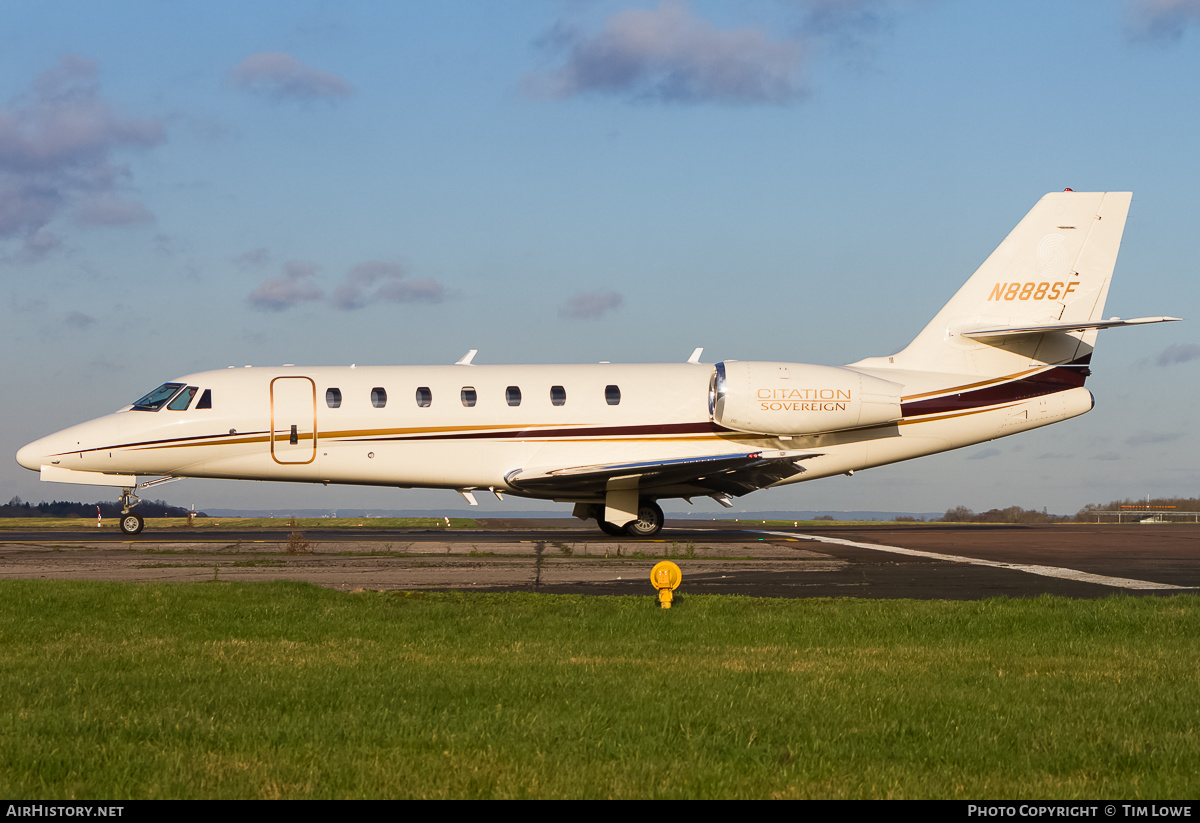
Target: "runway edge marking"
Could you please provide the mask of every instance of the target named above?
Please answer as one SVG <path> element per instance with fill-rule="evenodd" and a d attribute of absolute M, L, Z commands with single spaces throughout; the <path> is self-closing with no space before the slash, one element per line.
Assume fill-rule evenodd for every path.
<path fill-rule="evenodd" d="M 1032 574 L 1118 588 L 1141 590 L 1193 590 L 1197 587 L 1182 586 L 1093 574 L 1071 569 L 1049 566 L 1010 563 L 910 549 L 882 544 L 863 543 L 836 538 L 805 534 L 769 531 L 759 533 L 792 538 L 797 538 L 924 558 L 1026 572 Z"/>

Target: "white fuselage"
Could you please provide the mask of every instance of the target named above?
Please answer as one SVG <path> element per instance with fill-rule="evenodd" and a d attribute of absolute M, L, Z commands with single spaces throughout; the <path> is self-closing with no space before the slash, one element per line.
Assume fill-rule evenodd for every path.
<path fill-rule="evenodd" d="M 247 479 L 497 491 L 562 500 L 598 500 L 604 495 L 562 488 L 542 493 L 514 488 L 507 480 L 516 471 L 527 473 L 624 462 L 659 461 L 760 451 L 766 456 L 806 455 L 793 474 L 773 485 L 819 478 L 948 450 L 1064 420 L 1092 408 L 1089 391 L 1075 385 L 1022 398 L 1020 393 L 939 407 L 936 398 L 977 394 L 980 388 L 943 376 L 873 373 L 905 384 L 903 417 L 885 424 L 788 436 L 735 432 L 714 422 L 709 404 L 713 365 L 682 363 L 628 365 L 439 366 L 234 368 L 187 375 L 171 382 L 196 388 L 185 408 L 142 411 L 130 407 L 38 440 L 19 451 L 18 462 L 32 469 L 49 466 L 89 473 Z M 707 494 L 703 487 L 682 483 L 654 490 L 655 498 Z M 1012 385 L 1012 376 L 988 384 Z"/>

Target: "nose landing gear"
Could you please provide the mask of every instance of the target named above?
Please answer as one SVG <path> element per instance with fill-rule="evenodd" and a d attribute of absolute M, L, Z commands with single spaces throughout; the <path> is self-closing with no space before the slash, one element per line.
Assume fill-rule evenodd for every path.
<path fill-rule="evenodd" d="M 140 515 L 130 512 L 126 512 L 121 515 L 120 522 L 120 530 L 125 534 L 131 536 L 139 534 L 143 530 L 144 524 L 144 520 Z"/>
<path fill-rule="evenodd" d="M 173 476 L 165 476 L 130 487 L 123 487 L 120 497 L 122 512 L 119 522 L 119 527 L 123 534 L 130 536 L 139 534 L 144 529 L 144 520 L 141 516 L 129 511 L 143 501 L 134 493 L 139 489 L 164 483 L 171 482 L 180 478 Z"/>
<path fill-rule="evenodd" d="M 136 487 L 123 487 L 120 502 L 122 506 L 122 512 L 119 522 L 120 530 L 125 534 L 130 536 L 138 534 L 144 529 L 144 520 L 141 516 L 130 511 L 131 508 L 142 501 L 134 494 Z"/>

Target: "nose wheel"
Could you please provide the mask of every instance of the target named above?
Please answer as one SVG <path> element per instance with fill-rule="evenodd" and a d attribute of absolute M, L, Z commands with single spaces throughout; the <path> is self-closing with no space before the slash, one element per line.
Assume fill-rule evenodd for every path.
<path fill-rule="evenodd" d="M 131 512 L 127 512 L 121 515 L 119 523 L 121 532 L 130 536 L 139 534 L 143 530 L 144 524 L 144 519 L 139 515 Z"/>

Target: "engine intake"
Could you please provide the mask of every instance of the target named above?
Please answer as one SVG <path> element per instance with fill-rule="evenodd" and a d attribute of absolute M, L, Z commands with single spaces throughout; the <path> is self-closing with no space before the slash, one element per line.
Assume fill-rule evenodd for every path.
<path fill-rule="evenodd" d="M 818 433 L 888 423 L 900 419 L 902 385 L 845 368 L 781 362 L 727 361 L 716 364 L 710 385 L 709 410 L 712 421 L 731 429 L 749 433 L 789 436 Z"/>

